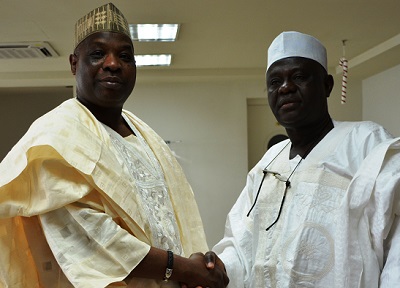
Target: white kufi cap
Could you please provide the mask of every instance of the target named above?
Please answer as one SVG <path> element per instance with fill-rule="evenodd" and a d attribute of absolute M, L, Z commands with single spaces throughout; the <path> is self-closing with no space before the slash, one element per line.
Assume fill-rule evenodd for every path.
<path fill-rule="evenodd" d="M 267 70 L 275 62 L 284 58 L 291 57 L 302 57 L 314 60 L 320 63 L 327 71 L 327 56 L 326 49 L 319 40 L 309 35 L 293 31 L 288 32 L 284 32 L 277 36 L 273 41 L 270 46 L 268 50 L 268 57 Z"/>

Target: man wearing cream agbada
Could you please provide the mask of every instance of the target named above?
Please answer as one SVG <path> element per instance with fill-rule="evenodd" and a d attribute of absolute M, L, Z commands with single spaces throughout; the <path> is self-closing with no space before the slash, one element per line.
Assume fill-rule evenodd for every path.
<path fill-rule="evenodd" d="M 109 3 L 93 10 L 77 22 L 74 54 L 70 55 L 71 72 L 75 75 L 77 97 L 66 101 L 34 122 L 28 131 L 9 153 L 0 165 L 0 287 L 163 287 L 177 287 L 181 284 L 190 287 L 225 287 L 228 281 L 221 263 L 212 270 L 206 269 L 201 252 L 187 258 L 194 252 L 207 250 L 203 227 L 193 193 L 179 165 L 162 139 L 150 127 L 122 107 L 135 86 L 136 70 L 133 45 L 129 35 L 128 23 L 122 14 L 113 4 Z"/>

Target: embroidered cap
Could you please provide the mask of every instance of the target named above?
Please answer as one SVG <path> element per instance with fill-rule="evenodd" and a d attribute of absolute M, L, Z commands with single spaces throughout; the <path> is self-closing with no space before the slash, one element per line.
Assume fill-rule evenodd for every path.
<path fill-rule="evenodd" d="M 288 32 L 284 32 L 277 36 L 273 41 L 270 46 L 268 50 L 268 59 L 267 70 L 275 62 L 284 58 L 291 57 L 302 57 L 314 60 L 318 62 L 327 70 L 327 54 L 326 49 L 320 41 L 314 37 L 309 35 L 294 31 L 290 31 Z"/>
<path fill-rule="evenodd" d="M 107 32 L 115 32 L 124 34 L 131 38 L 129 30 L 129 26 L 127 21 L 122 12 L 111 3 L 108 3 L 93 10 L 78 20 L 75 26 L 75 48 L 85 39 L 92 34 L 98 32 L 106 31 Z"/>

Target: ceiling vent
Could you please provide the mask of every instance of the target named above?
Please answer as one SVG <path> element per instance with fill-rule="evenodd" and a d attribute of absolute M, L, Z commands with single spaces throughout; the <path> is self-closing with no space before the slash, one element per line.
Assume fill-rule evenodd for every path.
<path fill-rule="evenodd" d="M 0 43 L 0 59 L 19 59 L 50 58 L 59 56 L 49 43 L 45 42 L 23 42 L 19 43 Z"/>

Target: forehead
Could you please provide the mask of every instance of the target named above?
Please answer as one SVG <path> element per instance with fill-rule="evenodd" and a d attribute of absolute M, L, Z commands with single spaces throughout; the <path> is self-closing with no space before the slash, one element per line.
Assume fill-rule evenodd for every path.
<path fill-rule="evenodd" d="M 100 31 L 102 32 L 97 32 L 90 35 L 81 42 L 77 47 L 77 49 L 83 49 L 92 45 L 102 45 L 107 47 L 108 46 L 128 47 L 133 49 L 133 45 L 132 41 L 127 35 L 119 33 L 114 32 Z"/>
<path fill-rule="evenodd" d="M 267 71 L 267 77 L 277 73 L 280 73 L 286 71 L 298 71 L 296 70 L 310 71 L 321 72 L 320 68 L 324 69 L 319 63 L 314 60 L 306 58 L 300 57 L 289 57 L 278 60 L 271 65 Z"/>

